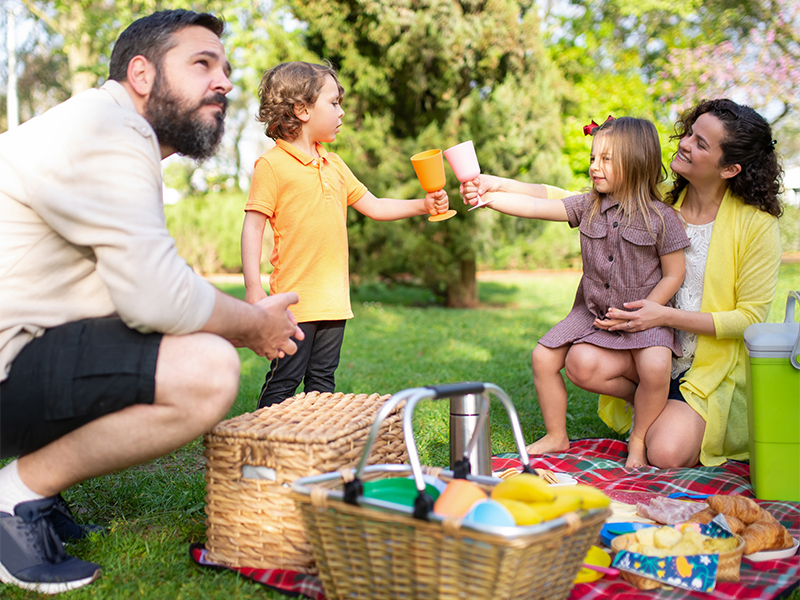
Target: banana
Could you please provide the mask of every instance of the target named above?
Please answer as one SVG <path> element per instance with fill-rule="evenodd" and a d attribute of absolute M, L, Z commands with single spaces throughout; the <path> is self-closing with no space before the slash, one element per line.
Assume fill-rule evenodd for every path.
<path fill-rule="evenodd" d="M 515 521 L 516 525 L 533 525 L 542 522 L 542 519 L 536 511 L 532 509 L 532 505 L 508 498 L 497 498 L 496 501 L 505 507 L 511 514 Z"/>
<path fill-rule="evenodd" d="M 492 499 L 498 500 L 502 498 L 514 500 L 522 502 L 550 502 L 554 500 L 555 496 L 553 489 L 538 476 L 528 473 L 523 473 L 502 481 L 494 487 L 491 493 Z"/>
<path fill-rule="evenodd" d="M 540 502 L 527 504 L 543 521 L 553 519 L 566 513 L 577 510 L 581 507 L 581 498 L 574 495 L 572 496 L 565 495 L 556 497 L 552 502 Z"/>
<path fill-rule="evenodd" d="M 588 510 L 594 508 L 604 508 L 610 504 L 610 499 L 601 491 L 591 486 L 580 484 L 563 488 L 556 488 L 555 492 L 557 497 L 563 497 L 568 496 L 577 497 L 580 501 L 580 508 Z"/>

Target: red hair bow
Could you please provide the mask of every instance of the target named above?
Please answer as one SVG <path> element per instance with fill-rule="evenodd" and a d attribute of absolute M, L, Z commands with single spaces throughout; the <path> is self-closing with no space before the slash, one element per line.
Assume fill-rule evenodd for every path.
<path fill-rule="evenodd" d="M 600 126 L 592 120 L 589 125 L 585 125 L 583 128 L 584 136 L 593 135 L 597 132 L 596 131 Z M 613 116 L 609 115 L 606 120 L 603 124 L 604 125 L 609 122 L 614 120 Z"/>

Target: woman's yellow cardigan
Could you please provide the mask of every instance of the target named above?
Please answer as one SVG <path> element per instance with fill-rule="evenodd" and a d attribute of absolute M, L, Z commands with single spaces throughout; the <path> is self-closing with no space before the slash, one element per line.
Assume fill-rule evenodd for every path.
<path fill-rule="evenodd" d="M 728 459 L 745 460 L 749 459 L 746 393 L 746 351 L 742 334 L 749 325 L 765 321 L 775 294 L 781 258 L 780 234 L 777 218 L 753 206 L 746 204 L 727 190 L 724 196 L 715 220 L 706 263 L 702 301 L 700 311 L 712 314 L 716 336 L 699 335 L 692 367 L 682 376 L 680 389 L 689 405 L 707 421 L 699 461 L 706 466 L 720 465 Z M 605 423 L 622 433 L 630 427 L 630 415 L 623 400 L 601 396 L 598 412 Z M 561 190 L 550 188 L 547 194 L 557 198 Z M 674 207 L 679 210 L 685 196 L 685 189 Z"/>

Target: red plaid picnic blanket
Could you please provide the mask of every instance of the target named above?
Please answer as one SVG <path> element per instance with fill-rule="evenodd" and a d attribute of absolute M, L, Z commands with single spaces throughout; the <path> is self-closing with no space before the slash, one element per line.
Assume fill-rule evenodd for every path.
<path fill-rule="evenodd" d="M 718 467 L 701 467 L 659 470 L 655 468 L 625 469 L 627 450 L 625 442 L 606 439 L 572 440 L 569 450 L 562 453 L 536 456 L 531 459 L 532 466 L 570 475 L 580 482 L 599 488 L 616 501 L 632 504 L 655 496 L 679 492 L 695 494 L 737 494 L 753 497 L 748 463 L 729 461 Z M 656 600 L 685 600 L 719 598 L 726 600 L 770 600 L 782 597 L 798 585 L 800 578 L 800 554 L 788 559 L 756 563 L 743 560 L 738 583 L 718 582 L 712 595 L 675 588 L 641 591 L 619 578 L 609 579 L 605 577 L 595 582 L 575 585 L 568 600 L 635 600 L 645 598 Z M 231 568 L 244 576 L 290 596 L 302 596 L 315 600 L 325 600 L 324 591 L 318 578 L 299 573 L 271 569 Z M 800 538 L 800 503 L 756 501 L 780 520 L 795 538 Z M 502 454 L 492 458 L 493 472 L 521 465 L 517 454 Z M 208 561 L 202 545 L 192 545 L 189 555 L 197 564 L 210 567 L 220 567 Z"/>

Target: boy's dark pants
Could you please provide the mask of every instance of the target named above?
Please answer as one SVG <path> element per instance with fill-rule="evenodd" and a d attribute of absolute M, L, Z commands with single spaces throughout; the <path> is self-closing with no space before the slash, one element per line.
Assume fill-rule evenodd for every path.
<path fill-rule="evenodd" d="M 300 382 L 304 380 L 304 392 L 335 392 L 335 371 L 339 363 L 341 346 L 343 341 L 346 320 L 336 321 L 312 321 L 298 324 L 305 334 L 304 340 L 297 342 L 298 349 L 296 353 L 272 361 L 270 370 L 267 374 L 259 397 L 258 408 L 262 408 L 282 401 L 293 396 Z"/>

